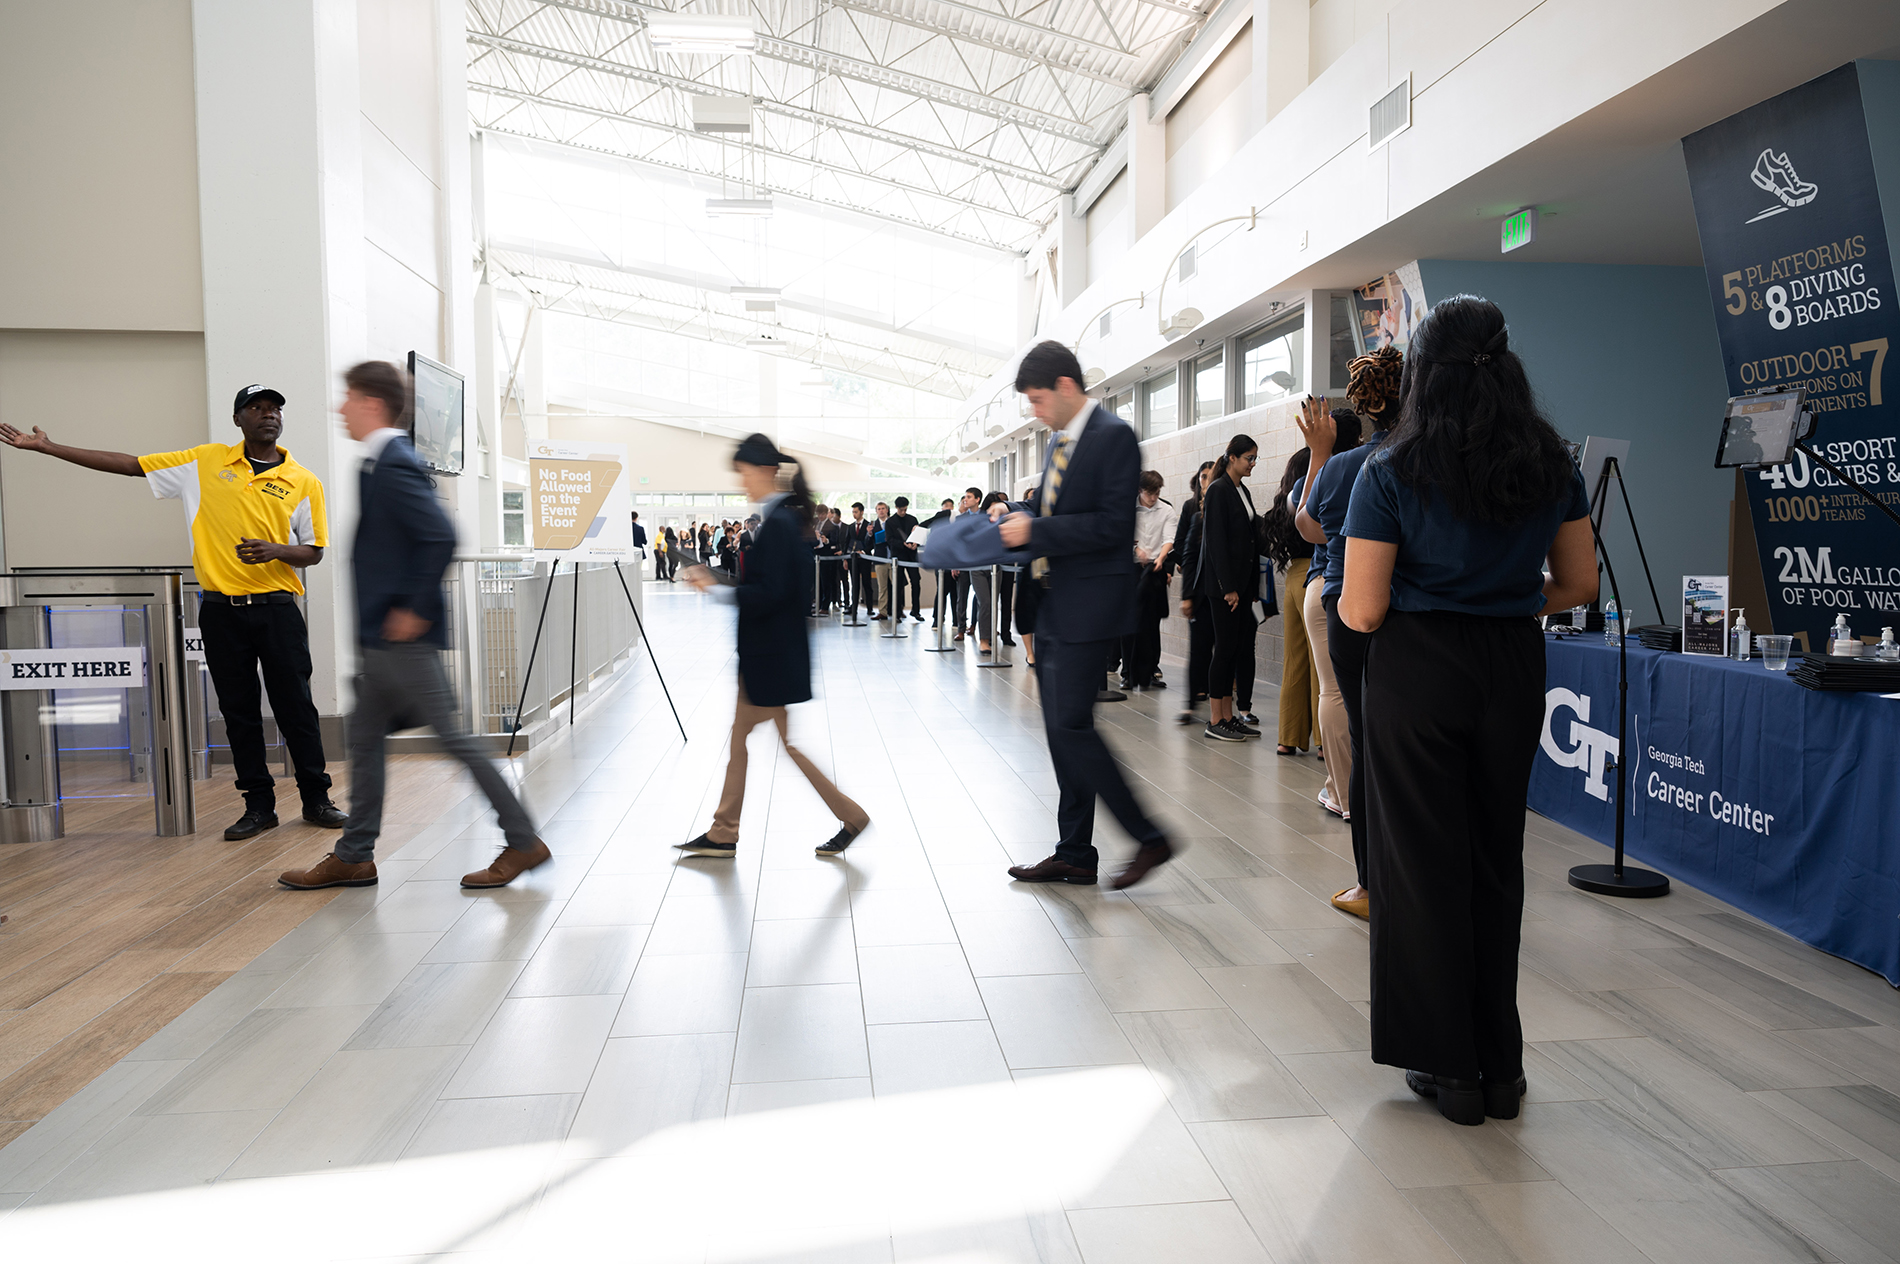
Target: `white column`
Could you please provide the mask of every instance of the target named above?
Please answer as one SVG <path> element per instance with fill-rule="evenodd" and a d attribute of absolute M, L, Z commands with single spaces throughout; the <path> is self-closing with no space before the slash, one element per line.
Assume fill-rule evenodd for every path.
<path fill-rule="evenodd" d="M 1017 281 L 1017 304 L 1016 341 L 1019 347 L 1027 348 L 1037 337 L 1040 311 L 1041 262 L 1034 251 L 1025 260 Z"/>
<path fill-rule="evenodd" d="M 1166 215 L 1166 118 L 1149 118 L 1150 95 L 1138 92 L 1129 100 L 1127 108 L 1128 164 L 1125 178 L 1129 182 L 1130 246 L 1139 240 Z"/>
<path fill-rule="evenodd" d="M 1065 194 L 1060 197 L 1058 252 L 1059 303 L 1065 309 L 1079 297 L 1089 285 L 1086 216 L 1074 214 L 1074 194 Z"/>
<path fill-rule="evenodd" d="M 467 384 L 473 385 L 476 369 L 474 302 L 476 279 L 469 265 L 469 248 L 475 237 L 472 220 L 473 160 L 467 124 L 466 13 L 462 0 L 434 0 L 435 65 L 438 69 L 435 108 L 438 122 L 436 146 L 442 177 L 442 191 L 435 208 L 439 226 L 437 256 L 442 298 L 441 353 L 445 363 L 461 372 Z M 482 484 L 475 415 L 464 396 L 464 475 L 458 479 L 441 479 L 440 484 L 453 506 L 451 510 L 463 550 L 473 550 L 482 542 L 486 495 L 497 498 L 492 516 L 499 522 L 498 483 Z"/>
<path fill-rule="evenodd" d="M 1309 0 L 1254 0 L 1252 44 L 1252 127 L 1256 131 L 1303 91 L 1309 83 Z"/>
<path fill-rule="evenodd" d="M 523 424 L 527 440 L 548 439 L 548 404 L 545 373 L 544 336 L 546 313 L 538 308 L 530 308 L 525 318 L 519 360 L 518 393 L 524 411 Z"/>
<path fill-rule="evenodd" d="M 347 580 L 349 526 L 355 518 L 355 469 L 333 410 L 342 393 L 336 373 L 359 357 L 364 341 L 362 187 L 355 0 L 193 0 L 193 23 L 207 395 L 211 403 L 206 434 L 218 442 L 234 441 L 228 401 L 246 383 L 261 382 L 282 392 L 287 399 L 283 445 L 324 482 L 332 540 L 323 562 L 307 572 L 314 697 L 320 714 L 337 715 L 348 704 L 343 683 L 355 641 Z M 269 91 L 260 91 L 255 66 L 260 50 L 270 50 Z"/>
<path fill-rule="evenodd" d="M 775 444 L 781 444 L 781 431 L 778 400 L 779 357 L 769 352 L 761 351 L 756 353 L 757 369 L 757 392 L 759 420 L 758 430 L 772 438 Z"/>

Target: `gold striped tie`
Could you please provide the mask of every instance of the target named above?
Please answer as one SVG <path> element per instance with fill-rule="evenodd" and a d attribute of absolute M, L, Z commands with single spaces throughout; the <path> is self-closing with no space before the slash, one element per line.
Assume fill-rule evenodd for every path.
<path fill-rule="evenodd" d="M 1052 514 L 1069 460 L 1071 446 L 1067 434 L 1063 433 L 1058 438 L 1055 450 L 1051 458 L 1051 470 L 1045 485 L 1039 509 L 1039 516 L 1048 516 Z M 1048 559 L 1040 557 L 1032 560 L 1031 572 L 1032 578 L 1046 584 L 1049 567 Z"/>

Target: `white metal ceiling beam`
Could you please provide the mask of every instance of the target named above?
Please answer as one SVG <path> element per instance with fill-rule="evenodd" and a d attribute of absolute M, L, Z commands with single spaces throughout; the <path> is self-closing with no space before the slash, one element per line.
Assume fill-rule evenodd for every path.
<path fill-rule="evenodd" d="M 701 133 L 687 128 L 510 88 L 470 81 L 470 91 L 679 136 L 704 144 L 725 145 L 720 135 Z M 976 202 L 955 194 L 938 192 L 903 183 L 881 176 L 789 151 L 768 149 L 762 152 L 769 160 L 783 160 L 853 180 L 860 180 L 908 194 L 947 202 L 986 214 L 1012 219 L 1040 228 L 1040 222 L 1009 209 Z"/>
<path fill-rule="evenodd" d="M 1059 191 L 1067 187 L 1060 177 L 907 135 L 871 124 L 862 123 L 768 98 L 751 98 L 763 111 L 981 168 L 991 173 Z M 744 96 L 720 87 L 625 63 L 607 60 L 496 35 L 468 30 L 465 37 L 469 43 L 517 55 L 675 89 L 688 94 Z"/>
<path fill-rule="evenodd" d="M 497 267 L 538 306 L 551 310 L 687 336 L 703 330 L 705 339 L 739 347 L 760 330 L 755 323 L 672 301 L 594 289 L 564 278 L 547 276 L 526 267 L 511 267 L 497 258 Z M 985 374 L 882 349 L 875 349 L 840 338 L 779 326 L 778 333 L 792 358 L 817 365 L 819 356 L 831 359 L 835 368 L 952 399 L 963 400 Z M 661 315 L 659 308 L 678 313 L 674 318 Z M 810 355 L 800 354 L 803 344 L 810 344 Z"/>
<path fill-rule="evenodd" d="M 948 238 L 1001 253 L 1022 257 L 1034 235 L 1025 232 L 1023 245 L 1004 242 L 921 220 L 818 197 L 810 193 L 752 180 L 752 186 L 787 198 Z M 501 136 L 570 148 L 631 163 L 641 164 L 698 179 L 717 179 L 718 175 L 648 156 L 630 154 L 623 151 L 491 125 L 477 124 L 476 129 Z"/>
<path fill-rule="evenodd" d="M 1116 59 L 1113 64 L 1127 64 L 1135 54 L 1029 22 L 946 0 L 931 0 L 929 13 L 917 13 L 903 0 L 832 0 L 833 6 L 870 15 L 999 52 L 1117 87 L 1131 93 L 1139 86 L 1133 79 L 1090 66 L 1087 61 L 1096 57 Z M 971 29 L 982 21 L 1024 32 L 1026 39 L 1048 41 L 1056 50 L 1023 46 Z M 970 16 L 961 22 L 940 15 L 936 10 Z M 1062 45 L 1079 46 L 1068 50 Z"/>
<path fill-rule="evenodd" d="M 508 254 L 546 259 L 561 263 L 684 286 L 718 294 L 728 294 L 734 283 L 722 278 L 646 263 L 621 264 L 607 257 L 533 243 L 491 240 L 488 248 Z M 865 328 L 931 343 L 999 362 L 1013 351 L 1013 346 L 977 345 L 967 338 L 958 338 L 934 331 L 898 325 L 862 309 L 803 296 L 781 294 L 777 301 L 779 307 Z"/>
<path fill-rule="evenodd" d="M 964 88 L 846 55 L 786 40 L 761 32 L 756 35 L 757 55 L 815 71 L 869 84 L 1026 127 L 1099 150 L 1096 129 L 1081 120 L 1063 118 L 1029 107 L 1006 101 L 976 89 Z M 548 7 L 576 10 L 645 27 L 644 11 L 673 12 L 661 6 L 641 4 L 631 0 L 539 0 Z"/>

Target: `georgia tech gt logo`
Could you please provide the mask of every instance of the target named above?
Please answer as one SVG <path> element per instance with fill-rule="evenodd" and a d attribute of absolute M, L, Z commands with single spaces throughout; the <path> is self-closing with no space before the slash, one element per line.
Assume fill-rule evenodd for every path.
<path fill-rule="evenodd" d="M 1604 776 L 1608 756 L 1620 754 L 1618 738 L 1586 724 L 1590 717 L 1591 698 L 1558 686 L 1546 692 L 1546 713 L 1540 740 L 1541 749 L 1556 765 L 1586 770 L 1586 792 L 1602 801 L 1608 802 L 1608 788 Z M 1569 749 L 1562 748 L 1554 734 L 1554 723 L 1559 707 L 1567 708 L 1578 717 L 1570 722 L 1568 737 L 1572 745 Z"/>

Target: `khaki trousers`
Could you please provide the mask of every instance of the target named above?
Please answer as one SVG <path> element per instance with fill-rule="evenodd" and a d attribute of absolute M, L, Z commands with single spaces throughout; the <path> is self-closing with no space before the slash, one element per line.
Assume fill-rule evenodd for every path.
<path fill-rule="evenodd" d="M 861 831 L 869 821 L 868 813 L 843 793 L 799 750 L 788 740 L 786 707 L 761 707 L 750 703 L 742 682 L 739 688 L 730 745 L 729 760 L 721 797 L 707 836 L 710 841 L 723 844 L 737 843 L 745 792 L 748 763 L 747 738 L 757 725 L 771 720 L 788 755 L 834 815 L 854 832 Z"/>
<path fill-rule="evenodd" d="M 1312 745 L 1319 704 L 1319 680 L 1314 671 L 1304 618 L 1304 590 L 1310 559 L 1296 559 L 1289 564 L 1284 577 L 1285 609 L 1288 616 L 1283 622 L 1283 666 L 1278 715 L 1278 744 L 1300 750 Z"/>
<path fill-rule="evenodd" d="M 877 591 L 877 611 L 889 615 L 890 611 L 891 576 L 894 569 L 892 563 L 887 560 L 878 560 L 874 562 Z"/>
<path fill-rule="evenodd" d="M 1344 810 L 1348 807 L 1352 760 L 1348 715 L 1334 673 L 1328 645 L 1326 612 L 1322 603 L 1323 580 L 1306 586 L 1306 598 L 1303 610 L 1310 656 L 1319 681 L 1318 721 L 1327 770 L 1326 791 L 1332 802 Z"/>

